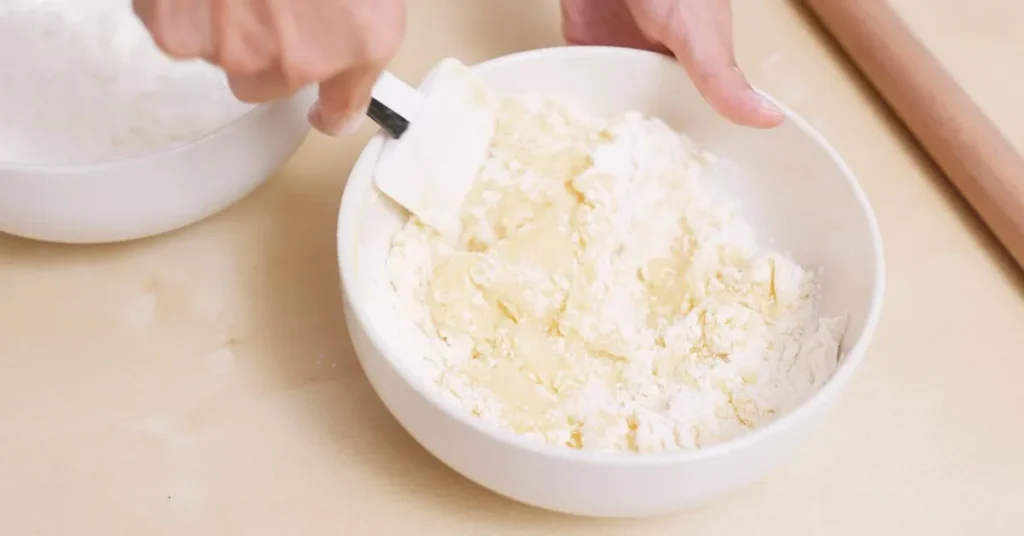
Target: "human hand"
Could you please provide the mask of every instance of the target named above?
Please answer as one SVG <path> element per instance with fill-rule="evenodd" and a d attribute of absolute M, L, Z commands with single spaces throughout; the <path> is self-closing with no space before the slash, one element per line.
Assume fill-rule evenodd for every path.
<path fill-rule="evenodd" d="M 734 60 L 731 5 L 729 0 L 561 0 L 564 36 L 569 44 L 617 46 L 651 50 L 675 56 L 689 74 L 697 88 L 713 108 L 724 117 L 738 124 L 763 128 L 776 126 L 784 120 L 781 111 L 751 88 Z"/>
<path fill-rule="evenodd" d="M 160 47 L 170 56 L 181 59 L 201 58 L 222 68 L 228 76 L 231 89 L 239 99 L 248 102 L 263 102 L 285 97 L 310 84 L 319 83 L 319 99 L 309 112 L 310 123 L 320 131 L 332 135 L 349 131 L 358 126 L 369 103 L 371 90 L 382 70 L 397 51 L 404 31 L 404 0 L 133 0 L 133 7 Z"/>

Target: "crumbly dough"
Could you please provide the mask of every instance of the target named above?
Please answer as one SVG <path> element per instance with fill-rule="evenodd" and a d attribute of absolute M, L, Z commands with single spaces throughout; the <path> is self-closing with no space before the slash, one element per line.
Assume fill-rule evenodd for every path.
<path fill-rule="evenodd" d="M 708 191 L 701 173 L 713 159 L 660 121 L 632 113 L 607 120 L 586 115 L 566 103 L 534 96 L 504 98 L 489 158 L 463 206 L 462 233 L 457 243 L 449 243 L 414 217 L 395 238 L 388 262 L 389 275 L 405 313 L 411 315 L 432 342 L 417 358 L 433 362 L 429 378 L 457 405 L 499 426 L 569 448 L 642 452 L 691 449 L 730 439 L 764 423 L 802 402 L 834 372 L 843 320 L 817 318 L 815 276 L 779 253 L 763 251 L 734 205 L 716 200 Z"/>

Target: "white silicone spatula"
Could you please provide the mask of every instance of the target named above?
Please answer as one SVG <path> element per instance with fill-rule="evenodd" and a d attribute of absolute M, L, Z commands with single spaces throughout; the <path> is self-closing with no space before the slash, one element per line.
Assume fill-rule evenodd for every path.
<path fill-rule="evenodd" d="M 456 238 L 460 230 L 460 209 L 487 155 L 497 120 L 497 100 L 494 94 L 461 63 L 453 59 L 445 59 L 438 64 L 425 79 L 418 91 L 389 73 L 384 73 L 375 85 L 368 115 L 392 136 L 385 145 L 375 171 L 375 184 L 379 190 L 447 238 Z"/>

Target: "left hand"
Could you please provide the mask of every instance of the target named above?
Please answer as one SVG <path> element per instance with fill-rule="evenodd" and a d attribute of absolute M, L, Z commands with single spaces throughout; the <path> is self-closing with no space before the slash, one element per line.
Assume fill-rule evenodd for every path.
<path fill-rule="evenodd" d="M 404 30 L 405 0 L 133 0 L 133 8 L 152 35 L 157 45 L 170 56 L 181 59 L 202 58 L 226 71 L 231 89 L 238 98 L 247 102 L 263 102 L 285 97 L 310 84 L 319 84 L 319 100 L 309 112 L 310 122 L 320 131 L 330 135 L 350 132 L 359 124 L 370 101 L 372 88 L 382 70 L 398 50 Z"/>
<path fill-rule="evenodd" d="M 731 0 L 561 0 L 564 36 L 570 44 L 618 46 L 651 50 L 672 55 L 682 64 L 703 96 L 718 113 L 737 124 L 763 128 L 776 126 L 784 120 L 782 112 L 752 88 L 737 65 L 733 48 Z"/>

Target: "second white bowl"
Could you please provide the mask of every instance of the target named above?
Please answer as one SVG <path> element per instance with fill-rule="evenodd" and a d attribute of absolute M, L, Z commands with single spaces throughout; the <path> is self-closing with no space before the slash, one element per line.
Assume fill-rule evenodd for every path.
<path fill-rule="evenodd" d="M 146 237 L 172 231 L 211 216 L 238 201 L 264 182 L 292 156 L 310 132 L 306 114 L 315 96 L 310 90 L 304 90 L 291 98 L 258 106 L 241 117 L 200 139 L 162 152 L 95 165 L 71 166 L 29 166 L 0 163 L 0 232 L 46 241 L 70 243 L 96 243 L 122 241 Z"/>

